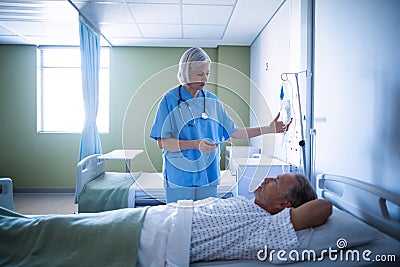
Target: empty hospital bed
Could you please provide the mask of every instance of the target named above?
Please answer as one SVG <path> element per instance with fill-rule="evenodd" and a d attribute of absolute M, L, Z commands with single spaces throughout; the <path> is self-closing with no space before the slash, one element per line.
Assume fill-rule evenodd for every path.
<path fill-rule="evenodd" d="M 139 206 L 156 205 L 165 203 L 165 194 L 163 177 L 162 173 L 132 172 L 123 173 L 121 172 L 106 172 L 105 167 L 106 161 L 102 159 L 100 154 L 95 154 L 82 159 L 77 165 L 76 174 L 75 204 L 78 204 L 78 212 L 97 212 L 121 208 L 131 208 Z M 235 195 L 236 176 L 231 175 L 230 171 L 222 171 L 220 181 L 218 188 L 218 197 L 227 197 Z"/>

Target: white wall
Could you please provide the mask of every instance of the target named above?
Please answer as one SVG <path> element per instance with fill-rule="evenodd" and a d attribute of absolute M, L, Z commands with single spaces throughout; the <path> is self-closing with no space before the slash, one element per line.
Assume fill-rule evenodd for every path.
<path fill-rule="evenodd" d="M 400 0 L 334 0 L 317 0 L 316 5 L 316 40 L 315 63 L 315 111 L 317 135 L 316 140 L 316 169 L 321 172 L 332 173 L 353 177 L 385 188 L 393 192 L 400 193 L 400 174 L 396 167 L 400 165 L 400 77 L 399 73 L 400 61 L 400 32 L 398 28 L 400 24 Z M 318 121 L 326 118 L 326 122 Z"/>
<path fill-rule="evenodd" d="M 251 64 L 250 68 L 251 78 L 254 84 L 251 88 L 250 97 L 251 107 L 255 116 L 251 118 L 250 122 L 251 126 L 255 126 L 269 122 L 276 116 L 280 109 L 280 89 L 282 84 L 281 73 L 286 72 L 296 72 L 306 69 L 305 59 L 306 57 L 304 31 L 304 13 L 302 17 L 301 4 L 305 2 L 301 0 L 287 0 L 268 24 L 251 46 Z M 297 162 L 290 161 L 293 163 L 299 163 L 301 149 L 298 145 L 299 140 L 292 138 L 293 143 L 286 147 L 282 147 L 281 135 L 267 135 L 251 139 L 251 145 L 261 147 L 264 155 L 273 156 L 286 160 L 288 158 L 286 152 L 298 150 L 295 152 L 291 152 L 291 158 L 295 157 Z M 305 76 L 299 75 L 300 83 L 301 95 L 305 96 Z M 292 124 L 299 131 L 299 113 L 296 114 L 297 121 Z M 296 90 L 294 76 L 290 76 L 293 90 Z M 304 104 L 303 113 L 307 107 Z M 301 137 L 299 133 L 297 137 Z"/>
<path fill-rule="evenodd" d="M 400 172 L 396 169 L 400 164 L 400 45 L 400 15 L 400 0 L 316 0 L 315 43 L 315 67 L 313 71 L 316 139 L 316 172 L 322 172 L 348 176 L 374 184 L 400 195 Z M 303 11 L 297 13 L 299 3 L 307 0 L 288 0 L 256 40 L 251 47 L 251 78 L 257 86 L 251 88 L 250 100 L 254 113 L 258 116 L 268 112 L 275 114 L 279 109 L 280 72 L 305 69 L 303 31 L 304 22 Z M 277 151 L 268 146 L 265 137 L 251 141 L 253 145 L 262 146 L 265 153 Z M 400 211 L 389 204 L 390 212 L 400 221 Z M 260 99 L 260 92 L 267 100 L 268 106 Z M 294 45 L 296 36 L 301 38 L 300 44 Z M 295 22 L 301 20 L 296 31 Z M 269 66 L 267 72 L 264 68 L 267 61 Z M 293 51 L 299 50 L 301 55 L 297 55 Z M 258 125 L 253 119 L 251 125 Z"/>

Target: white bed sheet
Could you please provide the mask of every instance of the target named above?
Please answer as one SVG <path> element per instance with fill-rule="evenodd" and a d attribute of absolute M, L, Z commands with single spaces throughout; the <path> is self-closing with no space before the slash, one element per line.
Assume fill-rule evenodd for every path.
<path fill-rule="evenodd" d="M 138 261 L 137 265 L 140 267 L 177 266 L 189 266 L 190 236 L 192 220 L 193 201 L 189 200 L 184 200 L 167 205 L 161 205 L 149 208 L 143 223 L 140 239 L 140 243 L 138 251 Z"/>

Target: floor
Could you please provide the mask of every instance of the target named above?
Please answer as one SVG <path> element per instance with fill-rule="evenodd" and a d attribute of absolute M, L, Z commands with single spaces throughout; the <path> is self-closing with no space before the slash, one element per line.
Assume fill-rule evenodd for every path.
<path fill-rule="evenodd" d="M 24 215 L 59 214 L 74 214 L 77 210 L 77 205 L 74 204 L 74 194 L 66 193 L 14 193 L 14 211 Z"/>

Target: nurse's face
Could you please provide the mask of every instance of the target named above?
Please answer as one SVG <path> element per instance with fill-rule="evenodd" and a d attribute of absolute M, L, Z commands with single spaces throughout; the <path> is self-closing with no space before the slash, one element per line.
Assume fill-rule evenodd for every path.
<path fill-rule="evenodd" d="M 206 62 L 208 63 L 201 64 L 197 66 L 189 72 L 190 89 L 198 91 L 199 90 L 203 90 L 208 80 L 208 79 L 210 72 L 210 63 Z"/>

